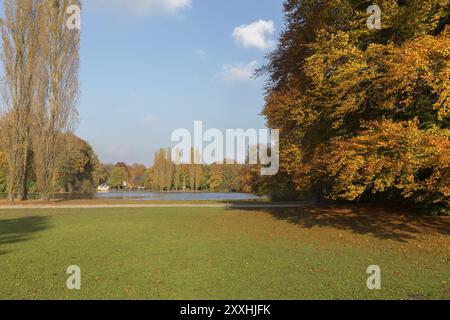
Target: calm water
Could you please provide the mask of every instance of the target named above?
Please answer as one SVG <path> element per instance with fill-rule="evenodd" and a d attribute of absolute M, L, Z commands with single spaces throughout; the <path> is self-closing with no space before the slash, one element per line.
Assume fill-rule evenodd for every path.
<path fill-rule="evenodd" d="M 255 200 L 260 199 L 260 197 L 252 194 L 238 193 L 206 193 L 198 192 L 200 193 L 180 192 L 161 193 L 155 192 L 106 192 L 104 193 L 82 194 L 56 194 L 53 198 L 61 200 L 73 200 L 96 199 L 126 200 L 141 201 L 148 200 L 171 201 L 207 200 L 218 201 L 249 200 Z M 39 199 L 39 195 L 33 194 L 29 196 L 30 200 Z M 4 194 L 0 194 L 0 199 L 6 199 L 8 195 Z"/>
<path fill-rule="evenodd" d="M 106 193 L 97 193 L 93 195 L 93 199 L 112 199 L 135 200 L 152 200 L 175 201 L 202 200 L 253 200 L 260 199 L 260 197 L 251 194 L 239 193 L 199 193 L 175 192 L 165 193 L 143 192 L 110 192 Z"/>

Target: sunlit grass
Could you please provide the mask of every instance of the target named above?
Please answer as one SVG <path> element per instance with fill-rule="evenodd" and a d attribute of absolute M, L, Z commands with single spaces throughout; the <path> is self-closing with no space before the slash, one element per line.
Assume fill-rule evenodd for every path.
<path fill-rule="evenodd" d="M 405 229 L 403 233 L 371 233 L 364 228 L 365 220 L 329 220 L 325 223 L 315 217 L 322 212 L 309 212 L 302 209 L 288 213 L 280 213 L 255 210 L 230 210 L 218 208 L 151 208 L 147 209 L 75 209 L 0 211 L 0 298 L 8 299 L 243 299 L 371 299 L 448 298 L 450 274 L 449 268 L 447 220 L 434 233 L 428 229 L 426 234 Z M 82 270 L 82 287 L 80 291 L 69 291 L 66 287 L 66 267 L 77 264 Z M 382 270 L 382 291 L 367 290 L 367 266 L 378 264 Z"/>

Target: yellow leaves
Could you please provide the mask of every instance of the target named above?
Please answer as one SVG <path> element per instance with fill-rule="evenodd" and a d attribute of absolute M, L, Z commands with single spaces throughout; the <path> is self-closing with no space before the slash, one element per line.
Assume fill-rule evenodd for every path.
<path fill-rule="evenodd" d="M 322 157 L 313 160 L 313 167 L 310 172 L 320 172 L 323 168 L 327 168 L 325 176 L 331 177 L 333 188 L 331 197 L 349 200 L 355 200 L 366 192 L 378 193 L 387 191 L 393 188 L 399 189 L 405 198 L 417 195 L 416 200 L 420 202 L 431 198 L 434 202 L 448 203 L 449 199 L 448 193 L 450 182 L 449 176 L 450 164 L 450 142 L 447 138 L 420 130 L 416 121 L 396 122 L 385 120 L 366 124 L 367 129 L 355 137 L 348 139 L 335 139 L 323 147 Z M 428 196 L 424 197 L 421 192 L 426 191 Z"/>
<path fill-rule="evenodd" d="M 450 113 L 450 63 L 449 61 L 448 71 L 449 75 L 448 75 L 446 80 L 443 82 L 441 86 L 438 86 L 438 90 L 439 97 L 437 101 L 434 105 L 434 109 L 438 111 L 438 118 L 441 120 L 448 116 Z"/>
<path fill-rule="evenodd" d="M 342 32 L 333 35 L 322 35 L 315 47 L 316 52 L 306 60 L 304 70 L 306 75 L 311 79 L 313 86 L 307 93 L 309 106 L 317 110 L 322 110 L 326 116 L 333 120 L 332 128 L 337 129 L 346 125 L 344 119 L 352 114 L 365 112 L 368 108 L 382 111 L 389 110 L 392 115 L 401 114 L 411 118 L 417 116 L 431 119 L 435 113 L 435 117 L 439 122 L 449 115 L 450 103 L 450 39 L 445 34 L 438 37 L 426 35 L 406 42 L 400 46 L 392 44 L 383 45 L 379 44 L 371 44 L 364 52 L 351 43 L 348 35 Z"/>
<path fill-rule="evenodd" d="M 343 125 L 342 119 L 348 114 L 358 111 L 362 106 L 366 99 L 366 92 L 362 88 L 361 83 L 366 82 L 374 75 L 365 59 L 364 52 L 359 49 L 354 45 L 350 41 L 349 35 L 343 32 L 339 32 L 334 35 L 322 35 L 319 40 L 315 48 L 316 53 L 306 60 L 304 69 L 305 73 L 311 80 L 314 85 L 307 94 L 310 98 L 311 104 L 315 105 L 318 110 L 323 110 L 325 114 L 334 119 L 333 127 L 338 128 Z"/>
<path fill-rule="evenodd" d="M 436 37 L 428 36 L 424 36 L 407 42 L 402 47 L 397 47 L 391 46 L 391 54 L 387 59 L 384 64 L 387 69 L 387 73 L 383 76 L 383 80 L 391 88 L 390 92 L 399 94 L 405 97 L 400 102 L 405 105 L 412 105 L 417 99 L 418 93 L 429 91 L 436 96 L 433 106 L 438 113 L 440 120 L 448 114 L 450 99 L 450 39 L 445 36 Z"/>
<path fill-rule="evenodd" d="M 5 153 L 1 150 L 0 151 L 0 168 L 3 168 L 3 166 L 6 166 L 6 157 Z"/>
<path fill-rule="evenodd" d="M 86 157 L 82 156 L 80 158 L 74 159 L 73 164 L 73 168 L 75 169 L 76 173 L 84 173 L 86 164 L 88 163 L 90 159 Z"/>
<path fill-rule="evenodd" d="M 292 174 L 298 169 L 299 163 L 301 163 L 302 158 L 302 154 L 299 146 L 295 144 L 290 143 L 283 138 L 280 142 L 281 147 L 280 150 L 280 170 L 288 174 Z"/>
<path fill-rule="evenodd" d="M 450 99 L 450 27 L 443 29 L 450 5 L 450 0 L 412 0 L 399 6 L 396 0 L 386 0 L 379 3 L 383 13 L 383 30 L 368 32 L 364 22 L 365 13 L 354 7 L 349 7 L 348 14 L 352 21 L 349 26 L 344 21 L 331 17 L 326 5 L 320 12 L 328 12 L 328 16 L 317 16 L 318 23 L 303 19 L 303 11 L 299 9 L 295 16 L 289 16 L 288 32 L 283 34 L 280 47 L 271 58 L 270 72 L 274 85 L 269 91 L 264 112 L 270 127 L 281 129 L 284 136 L 281 146 L 281 169 L 299 191 L 307 191 L 328 188 L 332 198 L 357 199 L 365 194 L 388 192 L 410 197 L 419 202 L 428 201 L 442 204 L 448 202 L 449 177 Z M 293 1 L 292 10 L 298 7 Z"/>

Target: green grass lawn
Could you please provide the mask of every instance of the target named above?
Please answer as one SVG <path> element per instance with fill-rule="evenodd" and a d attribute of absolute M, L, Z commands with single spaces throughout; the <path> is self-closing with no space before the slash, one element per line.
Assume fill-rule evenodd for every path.
<path fill-rule="evenodd" d="M 346 208 L 326 208 L 263 210 L 237 210 L 214 208 L 150 208 L 146 209 L 89 209 L 0 211 L 0 299 L 7 299 L 415 299 L 419 298 L 448 299 L 450 284 L 449 249 L 449 220 L 445 218 L 429 218 L 400 215 L 394 218 L 384 212 Z M 80 291 L 69 291 L 66 287 L 66 268 L 71 265 L 79 265 L 82 272 L 82 287 Z M 367 266 L 376 264 L 382 268 L 382 291 L 367 290 Z"/>

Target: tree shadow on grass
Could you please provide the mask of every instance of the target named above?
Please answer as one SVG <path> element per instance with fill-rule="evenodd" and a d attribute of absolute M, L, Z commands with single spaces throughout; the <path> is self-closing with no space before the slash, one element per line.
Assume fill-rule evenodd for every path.
<path fill-rule="evenodd" d="M 287 221 L 303 228 L 324 227 L 331 227 L 336 229 L 349 231 L 356 234 L 371 235 L 380 239 L 388 239 L 400 242 L 417 239 L 419 235 L 437 235 L 450 236 L 450 217 L 441 217 L 427 216 L 416 213 L 412 209 L 398 208 L 384 208 L 380 206 L 370 205 L 328 205 L 314 206 L 310 206 L 295 208 L 274 208 L 254 209 L 230 208 L 233 210 L 242 210 L 263 211 L 271 214 L 275 219 Z"/>
<path fill-rule="evenodd" d="M 45 230 L 49 228 L 49 218 L 40 216 L 34 216 L 30 217 L 24 217 L 12 219 L 0 219 L 0 255 L 8 253 L 6 251 L 2 250 L 2 246 L 15 243 L 31 240 L 36 233 Z"/>

